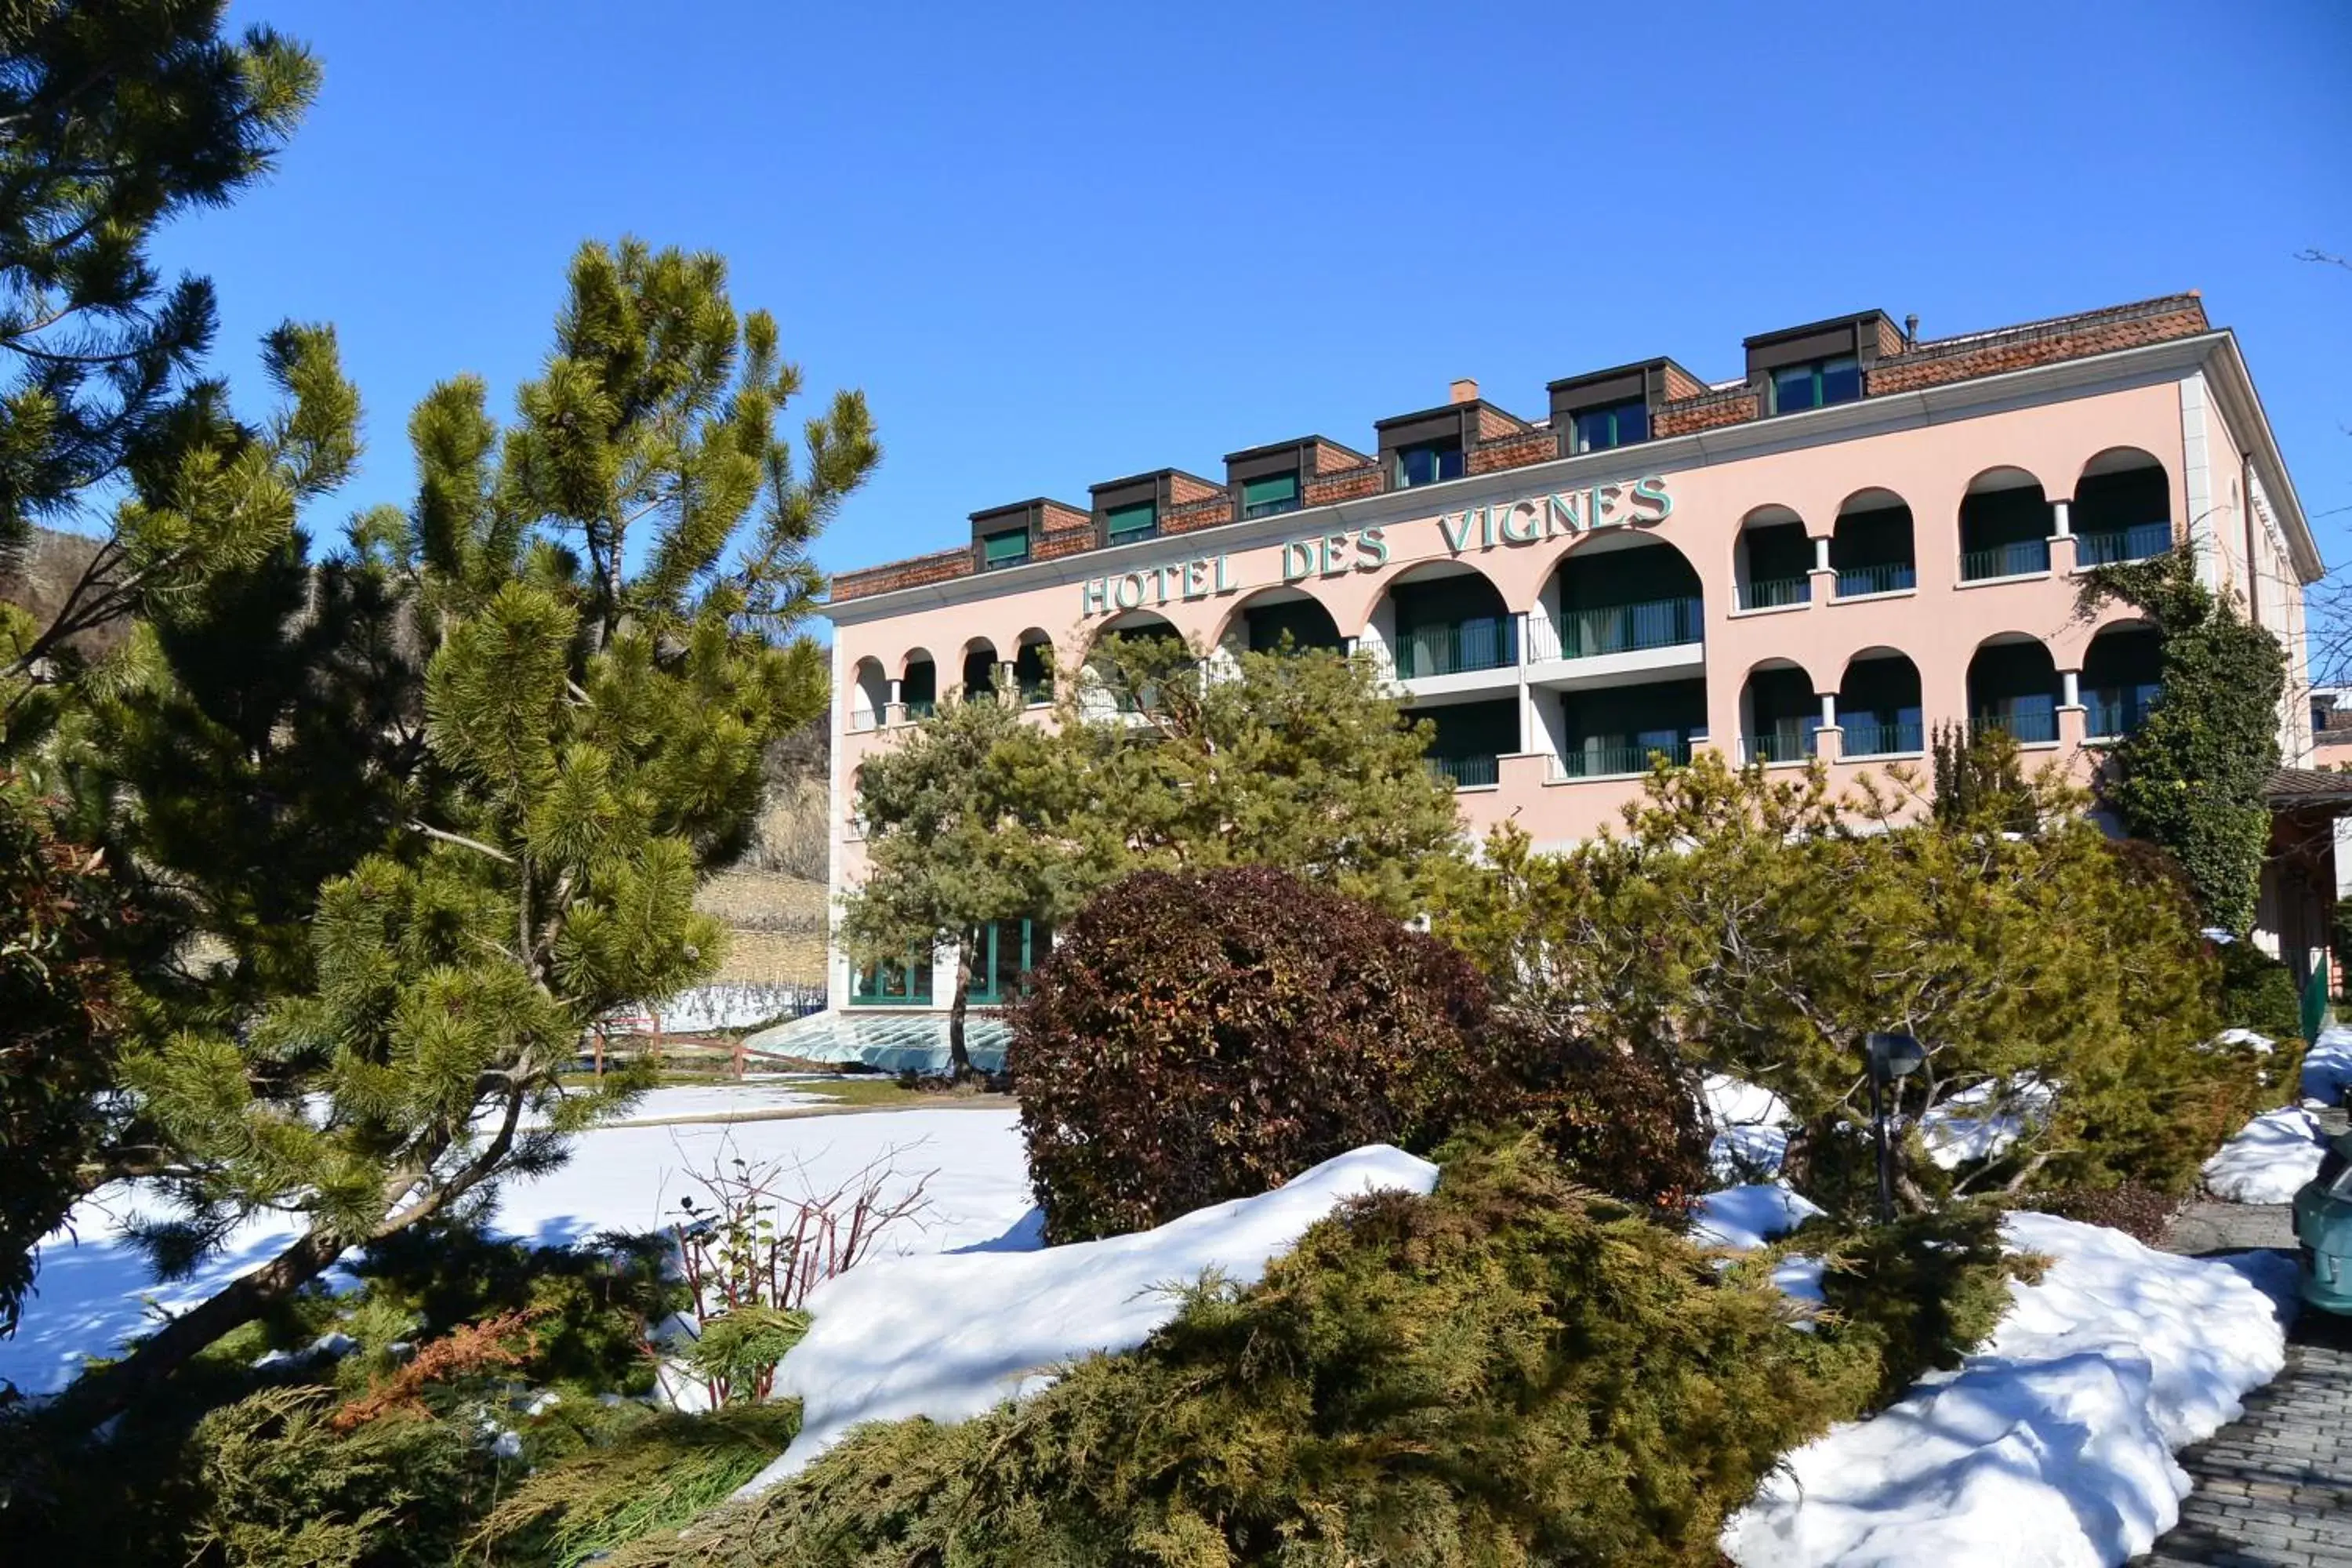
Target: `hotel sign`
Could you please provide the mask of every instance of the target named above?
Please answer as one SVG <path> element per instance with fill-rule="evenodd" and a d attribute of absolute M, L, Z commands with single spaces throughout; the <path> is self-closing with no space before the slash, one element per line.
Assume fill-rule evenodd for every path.
<path fill-rule="evenodd" d="M 1526 545 L 1606 528 L 1657 524 L 1672 514 L 1674 503 L 1664 477 L 1652 474 L 1625 484 L 1610 483 L 1439 514 L 1434 521 L 1450 556 Z M 1082 617 L 1228 595 L 1248 585 L 1236 576 L 1230 554 L 1219 554 L 1090 579 L 1082 584 Z M 1280 546 L 1280 585 L 1379 569 L 1391 559 L 1384 529 L 1376 526 L 1290 541 Z"/>

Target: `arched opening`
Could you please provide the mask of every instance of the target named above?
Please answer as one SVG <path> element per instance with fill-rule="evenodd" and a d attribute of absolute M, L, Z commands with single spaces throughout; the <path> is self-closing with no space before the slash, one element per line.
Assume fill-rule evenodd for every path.
<path fill-rule="evenodd" d="M 936 710 L 939 690 L 937 666 L 928 650 L 917 649 L 908 654 L 903 667 L 900 686 L 901 720 L 909 722 L 918 721 L 931 715 Z"/>
<path fill-rule="evenodd" d="M 2121 623 L 2104 627 L 2094 636 L 2086 651 L 2079 682 L 2082 699 L 2086 708 L 2086 733 L 2091 739 L 2117 740 L 2138 731 L 2161 691 L 2161 638 L 2156 629 L 2142 623 Z"/>
<path fill-rule="evenodd" d="M 1814 550 L 1802 521 L 1789 508 L 1775 505 L 1757 508 L 1743 520 L 1734 548 L 1737 604 L 1744 610 L 1793 606 L 1810 602 Z"/>
<path fill-rule="evenodd" d="M 1701 643 L 1703 633 L 1703 588 L 1699 575 L 1675 545 L 1654 536 L 1621 531 L 1591 536 L 1566 553 L 1543 592 L 1541 608 L 1531 619 L 1532 659 L 1570 659 Z"/>
<path fill-rule="evenodd" d="M 968 700 L 992 695 L 997 688 L 999 677 L 999 662 L 992 641 L 984 637 L 974 637 L 965 647 L 961 673 L 961 695 Z"/>
<path fill-rule="evenodd" d="M 1498 589 L 1481 573 L 1465 564 L 1437 563 L 1412 569 L 1390 584 L 1374 616 L 1387 639 L 1396 677 L 1403 680 L 1515 667 L 1519 659 L 1514 621 Z"/>
<path fill-rule="evenodd" d="M 1320 601 L 1297 586 L 1266 589 L 1246 599 L 1230 621 L 1225 644 L 1238 651 L 1266 652 L 1319 650 L 1343 651 L 1346 646 L 1334 617 Z"/>
<path fill-rule="evenodd" d="M 2054 530 L 2053 513 L 2040 481 L 2022 469 L 2007 468 L 1986 470 L 1971 480 L 1960 507 L 1961 580 L 1975 581 L 2035 574 L 2050 571 L 2049 539 Z"/>
<path fill-rule="evenodd" d="M 1125 714 L 1157 709 L 1162 684 L 1193 667 L 1190 649 L 1180 631 L 1164 617 L 1149 611 L 1130 611 L 1105 625 L 1095 638 L 1086 669 L 1094 707 L 1106 698 L 1110 708 Z"/>
<path fill-rule="evenodd" d="M 2069 521 L 2077 537 L 2076 563 L 2086 566 L 2147 559 L 2168 552 L 2174 545 L 2169 478 L 2158 459 L 2139 448 L 2119 447 L 2105 450 L 2089 460 L 2077 482 Z"/>
<path fill-rule="evenodd" d="M 1921 679 L 1916 664 L 1906 655 L 1889 648 L 1871 648 L 1855 655 L 1846 667 L 1838 692 L 1837 712 L 1842 731 L 1840 752 L 1843 758 L 1879 757 L 1917 754 L 1925 750 Z"/>
<path fill-rule="evenodd" d="M 1753 763 L 1780 763 L 1799 762 L 1812 754 L 1822 715 L 1811 676 L 1793 662 L 1775 659 L 1760 663 L 1749 671 L 1740 697 L 1742 761 Z"/>
<path fill-rule="evenodd" d="M 885 722 L 888 705 L 888 679 L 878 659 L 868 657 L 859 659 L 854 668 L 850 696 L 849 729 L 853 733 L 874 730 Z"/>
<path fill-rule="evenodd" d="M 1829 557 L 1835 574 L 1835 597 L 1845 598 L 1911 591 L 1917 585 L 1914 520 L 1910 508 L 1897 494 L 1883 489 L 1869 489 L 1848 498 L 1839 510 Z"/>
<path fill-rule="evenodd" d="M 1971 726 L 1979 730 L 2001 729 L 2022 745 L 2053 743 L 2058 739 L 2056 711 L 2063 689 L 2049 649 L 2041 641 L 2024 634 L 2003 634 L 1980 645 L 1970 660 L 1966 681 Z"/>
<path fill-rule="evenodd" d="M 1055 654 L 1051 637 L 1040 628 L 1030 628 L 1021 634 L 1013 668 L 1013 679 L 1024 706 L 1036 706 L 1051 701 L 1054 694 Z"/>

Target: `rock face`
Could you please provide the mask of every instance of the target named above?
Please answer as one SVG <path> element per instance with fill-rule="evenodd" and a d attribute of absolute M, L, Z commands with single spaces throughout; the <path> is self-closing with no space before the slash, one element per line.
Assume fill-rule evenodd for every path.
<path fill-rule="evenodd" d="M 75 582 L 97 553 L 100 542 L 89 536 L 36 527 L 23 552 L 11 558 L 0 557 L 0 600 L 25 609 L 45 626 L 64 603 Z M 122 643 L 128 628 L 120 622 L 97 627 L 74 639 L 72 645 L 87 656 L 95 657 Z"/>

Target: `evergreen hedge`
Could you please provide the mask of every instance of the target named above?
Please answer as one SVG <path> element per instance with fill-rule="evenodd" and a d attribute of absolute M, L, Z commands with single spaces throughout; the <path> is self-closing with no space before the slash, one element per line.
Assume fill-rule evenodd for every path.
<path fill-rule="evenodd" d="M 865 1426 L 789 1483 L 698 1521 L 685 1537 L 649 1538 L 609 1559 L 613 1568 L 1190 1568 L 1510 1564 L 1714 1564 L 1718 1527 L 1785 1450 L 1870 1405 L 1922 1364 L 1949 1364 L 1997 1311 L 2005 1268 L 1997 1248 L 1924 1220 L 1904 1240 L 1928 1266 L 1886 1268 L 1898 1248 L 1857 1248 L 1835 1287 L 1843 1316 L 1799 1333 L 1761 1256 L 1725 1268 L 1637 1210 L 1578 1188 L 1531 1138 L 1457 1142 L 1433 1195 L 1373 1194 L 1316 1226 L 1250 1290 L 1199 1286 L 1172 1322 L 1136 1352 L 1087 1359 L 1037 1396 L 951 1426 L 914 1420 Z"/>

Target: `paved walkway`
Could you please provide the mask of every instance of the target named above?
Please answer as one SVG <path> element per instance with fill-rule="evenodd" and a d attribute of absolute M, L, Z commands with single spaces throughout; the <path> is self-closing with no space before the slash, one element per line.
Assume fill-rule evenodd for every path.
<path fill-rule="evenodd" d="M 2181 1522 L 2139 1561 L 2155 1568 L 2352 1568 L 2352 1320 L 2306 1310 L 2290 1335 L 2287 1364 L 2276 1381 L 2247 1396 L 2244 1417 L 2179 1456 L 2196 1488 L 2182 1506 Z M 2179 1216 L 2167 1240 L 2170 1250 L 2190 1254 L 2293 1245 L 2289 1214 L 2285 1206 L 2199 1204 Z"/>

